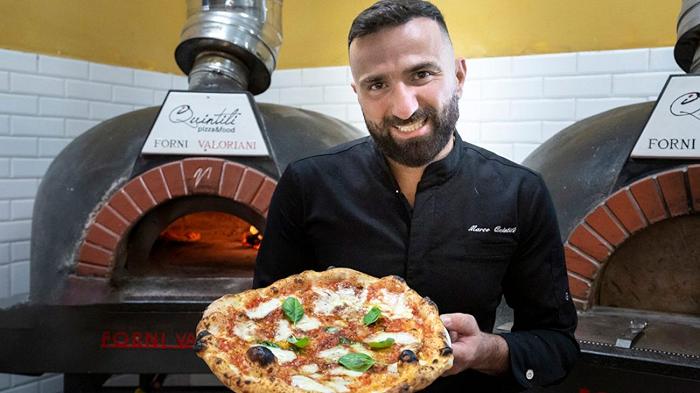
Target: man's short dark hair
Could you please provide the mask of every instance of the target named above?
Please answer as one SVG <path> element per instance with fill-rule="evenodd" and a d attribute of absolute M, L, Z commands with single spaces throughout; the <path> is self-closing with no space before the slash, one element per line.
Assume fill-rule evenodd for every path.
<path fill-rule="evenodd" d="M 422 17 L 430 18 L 438 24 L 449 40 L 449 34 L 443 16 L 437 7 L 427 1 L 417 0 L 380 0 L 360 13 L 354 20 L 351 26 L 348 38 L 348 47 L 354 39 L 360 37 L 374 33 L 385 28 L 399 26 L 415 18 Z"/>

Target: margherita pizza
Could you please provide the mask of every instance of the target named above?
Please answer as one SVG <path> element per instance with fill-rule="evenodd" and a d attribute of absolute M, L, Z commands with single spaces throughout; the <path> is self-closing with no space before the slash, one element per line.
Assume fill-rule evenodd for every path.
<path fill-rule="evenodd" d="M 390 276 L 379 279 L 347 268 L 336 268 L 321 272 L 307 271 L 278 281 L 268 287 L 225 296 L 213 302 L 205 311 L 197 329 L 196 350 L 223 384 L 238 392 L 412 392 L 426 387 L 452 365 L 453 357 L 448 336 L 435 305 L 430 299 L 421 297 L 399 277 Z"/>

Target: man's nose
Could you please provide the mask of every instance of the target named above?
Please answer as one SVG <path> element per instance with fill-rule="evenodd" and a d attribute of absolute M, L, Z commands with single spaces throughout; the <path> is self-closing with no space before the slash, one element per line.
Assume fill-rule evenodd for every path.
<path fill-rule="evenodd" d="M 392 90 L 391 101 L 392 115 L 403 120 L 410 118 L 416 110 L 418 110 L 419 106 L 417 98 L 412 88 L 403 84 L 396 84 Z"/>

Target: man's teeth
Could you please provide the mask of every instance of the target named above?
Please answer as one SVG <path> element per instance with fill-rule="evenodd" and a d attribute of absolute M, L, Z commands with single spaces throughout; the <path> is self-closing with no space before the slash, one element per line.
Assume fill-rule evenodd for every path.
<path fill-rule="evenodd" d="M 426 119 L 422 119 L 406 125 L 396 125 L 396 127 L 399 131 L 404 132 L 410 132 L 414 131 L 418 129 L 425 123 Z"/>

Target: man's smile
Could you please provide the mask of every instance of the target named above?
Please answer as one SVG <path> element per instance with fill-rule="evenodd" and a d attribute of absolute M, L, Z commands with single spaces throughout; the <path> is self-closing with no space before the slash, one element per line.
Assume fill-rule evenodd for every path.
<path fill-rule="evenodd" d="M 416 121 L 403 125 L 395 125 L 394 127 L 399 131 L 403 133 L 413 132 L 413 131 L 417 130 L 425 125 L 428 119 L 427 115 L 426 117 L 425 117 L 421 119 L 417 119 Z"/>

